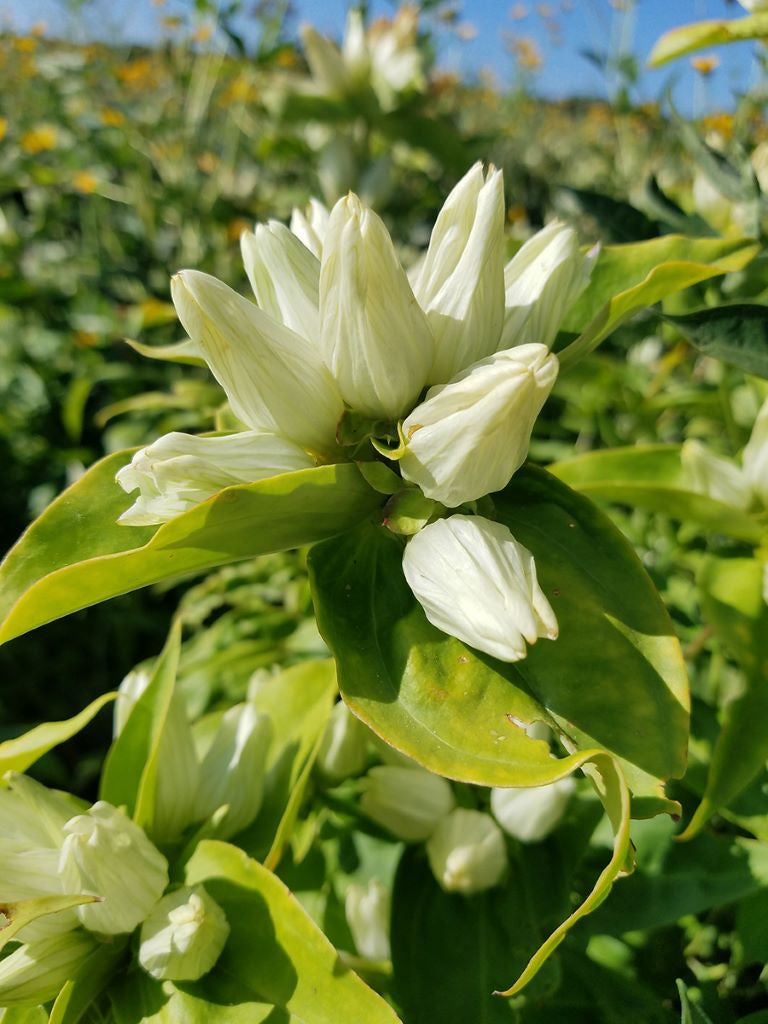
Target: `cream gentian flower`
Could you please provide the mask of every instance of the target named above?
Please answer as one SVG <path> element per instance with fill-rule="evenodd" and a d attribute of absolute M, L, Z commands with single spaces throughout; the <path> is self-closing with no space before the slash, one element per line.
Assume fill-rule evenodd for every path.
<path fill-rule="evenodd" d="M 180 271 L 171 282 L 172 297 L 180 320 L 192 340 L 200 344 L 211 370 L 226 392 L 235 415 L 253 430 L 273 432 L 311 451 L 326 452 L 333 450 L 336 426 L 342 411 L 341 399 L 315 345 L 266 314 L 255 305 L 213 277 L 196 271 Z"/>
<path fill-rule="evenodd" d="M 533 556 L 502 524 L 475 516 L 454 515 L 426 526 L 408 542 L 403 559 L 403 570 L 408 584 L 424 610 L 427 619 L 440 630 L 479 650 L 503 661 L 514 662 L 527 656 L 527 644 L 534 644 L 539 637 L 554 639 L 558 636 L 558 625 L 553 611 L 538 583 Z"/>
<path fill-rule="evenodd" d="M 345 915 L 358 952 L 362 956 L 371 961 L 384 961 L 390 959 L 391 954 L 389 934 L 390 929 L 391 891 L 377 879 L 373 879 L 365 886 L 353 883 L 347 890 L 345 898 Z"/>
<path fill-rule="evenodd" d="M 451 192 L 437 218 L 426 255 L 414 280 L 414 293 L 427 315 L 435 340 L 434 360 L 429 375 L 429 383 L 444 384 L 470 364 L 497 351 L 504 314 L 504 281 L 503 258 L 505 211 L 502 172 L 491 168 L 486 177 L 480 163 L 476 163 Z"/>
<path fill-rule="evenodd" d="M 754 492 L 766 507 L 768 507 L 768 398 L 763 404 L 758 414 L 749 440 L 743 451 L 742 460 L 745 474 Z"/>
<path fill-rule="evenodd" d="M 88 930 L 109 934 L 131 933 L 148 913 L 168 884 L 168 863 L 140 827 L 128 818 L 124 812 L 105 801 L 97 801 L 87 813 L 73 817 L 63 827 L 64 838 L 60 852 L 59 871 L 67 891 L 88 893 L 102 897 L 102 902 L 85 904 L 76 908 L 77 917 Z"/>
<path fill-rule="evenodd" d="M 752 495 L 750 481 L 744 469 L 732 460 L 714 454 L 698 441 L 686 440 L 681 449 L 681 460 L 683 471 L 683 484 L 687 489 L 740 509 L 746 509 L 751 505 Z"/>
<path fill-rule="evenodd" d="M 70 980 L 79 968 L 98 947 L 98 943 L 81 928 L 64 934 L 56 934 L 35 940 L 22 945 L 0 961 L 0 1006 L 7 1007 L 42 1004 L 54 999 L 66 982 Z"/>
<path fill-rule="evenodd" d="M 562 818 L 575 787 L 572 779 L 568 777 L 550 784 L 536 787 L 516 788 L 495 788 L 491 790 L 491 809 L 502 830 L 522 842 L 529 843 L 541 841 L 555 828 Z"/>
<path fill-rule="evenodd" d="M 403 767 L 392 765 L 380 765 L 371 769 L 365 777 L 361 806 L 367 815 L 398 838 L 409 841 L 420 841 L 429 837 L 439 822 L 455 805 L 452 789 L 447 780 L 419 767 Z"/>
<path fill-rule="evenodd" d="M 229 935 L 230 928 L 223 910 L 201 884 L 192 888 L 182 887 L 159 900 L 141 926 L 138 959 L 144 970 L 157 980 L 195 981 L 210 971 L 218 959 Z"/>
<path fill-rule="evenodd" d="M 560 325 L 569 309 L 587 286 L 600 248 L 594 247 L 585 255 L 580 254 L 575 230 L 556 220 L 530 238 L 504 268 L 505 301 L 504 322 L 498 347 L 500 350 L 529 343 L 540 343 L 549 347 L 554 340 Z"/>
<path fill-rule="evenodd" d="M 323 253 L 320 282 L 321 347 L 325 361 L 338 385 L 345 402 L 353 409 L 373 417 L 397 417 L 407 412 L 426 383 L 433 352 L 432 336 L 425 316 L 414 297 L 385 226 L 377 215 L 362 205 L 357 197 L 351 194 L 335 204 L 331 213 Z"/>
<path fill-rule="evenodd" d="M 263 776 L 271 727 L 268 717 L 258 713 L 252 704 L 245 703 L 228 709 L 224 714 L 212 743 L 202 760 L 196 807 L 196 820 L 207 818 L 226 804 L 227 810 L 217 829 L 217 834 L 223 838 L 229 838 L 246 827 L 254 820 L 261 806 L 263 791 Z"/>
<path fill-rule="evenodd" d="M 451 508 L 503 488 L 526 458 L 534 422 L 551 390 L 558 372 L 558 359 L 543 345 L 530 344 L 494 354 L 468 367 L 447 384 L 431 388 L 424 399 L 403 421 L 403 431 L 407 444 L 400 466 L 403 477 L 417 484 L 426 496 Z"/>
<path fill-rule="evenodd" d="M 232 435 L 217 437 L 200 437 L 177 432 L 167 434 L 135 454 L 131 462 L 117 473 L 116 480 L 127 493 L 139 487 L 141 496 L 119 518 L 119 522 L 128 525 L 149 525 L 167 520 L 184 512 L 228 486 L 252 482 L 280 474 L 313 467 L 315 460 L 296 444 L 276 434 L 259 431 L 246 431 Z"/>
<path fill-rule="evenodd" d="M 279 222 L 271 221 L 264 225 L 257 225 L 254 232 L 243 232 L 240 240 L 244 266 L 259 307 L 272 318 L 311 341 L 319 336 L 320 326 L 318 305 L 320 261 L 295 234 Z"/>
<path fill-rule="evenodd" d="M 344 779 L 361 773 L 365 768 L 367 757 L 367 743 L 369 731 L 349 710 L 343 701 L 338 701 L 334 707 L 325 729 L 316 760 L 316 766 L 324 777 L 332 782 L 338 782 Z"/>
<path fill-rule="evenodd" d="M 441 821 L 428 841 L 426 847 L 429 863 L 435 878 L 444 890 L 469 895 L 490 889 L 500 883 L 507 869 L 507 853 L 504 838 L 498 826 L 489 815 L 479 811 L 457 808 Z"/>

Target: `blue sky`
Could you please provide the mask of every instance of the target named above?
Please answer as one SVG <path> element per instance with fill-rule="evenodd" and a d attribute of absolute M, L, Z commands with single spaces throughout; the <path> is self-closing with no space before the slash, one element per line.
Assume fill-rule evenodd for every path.
<path fill-rule="evenodd" d="M 547 96 L 607 95 L 612 82 L 579 53 L 583 50 L 616 50 L 620 44 L 644 60 L 657 37 L 669 27 L 704 18 L 743 15 L 741 7 L 729 0 L 636 0 L 633 14 L 617 12 L 610 0 L 530 0 L 518 5 L 514 0 L 462 0 L 462 18 L 476 28 L 476 38 L 464 42 L 443 33 L 439 63 L 470 74 L 488 66 L 503 85 L 514 81 L 513 62 L 505 50 L 504 37 L 508 32 L 533 38 L 544 59 L 535 80 L 537 91 Z M 58 34 L 95 33 L 111 38 L 146 41 L 158 38 L 160 17 L 190 7 L 179 0 L 86 0 L 79 16 L 71 14 L 74 4 L 61 0 L 0 0 L 0 21 L 22 30 L 41 20 L 47 24 L 49 32 Z M 729 107 L 734 91 L 743 91 L 756 81 L 758 71 L 750 42 L 719 48 L 720 66 L 705 83 L 685 58 L 659 71 L 643 70 L 636 98 L 643 100 L 657 99 L 672 76 L 676 81 L 674 96 L 685 113 L 699 113 L 714 106 Z M 341 32 L 349 0 L 294 0 L 298 21 L 305 20 L 336 36 Z M 388 14 L 394 9 L 389 0 L 371 0 L 373 14 Z M 548 26 L 547 8 L 559 27 L 559 42 L 554 40 Z M 527 10 L 526 17 L 512 17 L 516 7 L 518 16 Z M 245 7 L 253 6 L 253 0 L 246 0 Z"/>

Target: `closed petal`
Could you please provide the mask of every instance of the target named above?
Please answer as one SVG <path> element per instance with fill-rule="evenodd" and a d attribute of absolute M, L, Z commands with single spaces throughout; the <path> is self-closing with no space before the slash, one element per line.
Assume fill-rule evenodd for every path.
<path fill-rule="evenodd" d="M 339 48 L 329 39 L 319 33 L 310 24 L 303 24 L 298 27 L 305 55 L 311 75 L 320 90 L 330 94 L 337 94 L 345 91 L 347 80 L 346 72 Z"/>
<path fill-rule="evenodd" d="M 271 317 L 317 346 L 319 339 L 319 261 L 289 229 L 277 222 L 272 221 L 265 225 L 258 225 L 254 233 L 244 232 L 241 236 L 241 249 L 245 268 L 259 307 Z"/>
<path fill-rule="evenodd" d="M 306 247 L 315 256 L 320 260 L 327 231 L 330 213 L 323 203 L 312 197 L 305 212 L 297 208 L 293 208 L 290 224 L 290 230 Z"/>
<path fill-rule="evenodd" d="M 130 464 L 117 472 L 116 481 L 128 492 L 139 489 L 140 493 L 135 502 L 118 520 L 126 525 L 149 525 L 169 520 L 210 497 L 224 488 L 314 466 L 314 460 L 295 444 L 277 435 L 265 432 L 248 431 L 224 437 L 200 437 L 174 432 L 164 436 L 135 454 Z"/>
<path fill-rule="evenodd" d="M 486 180 L 479 162 L 462 179 L 449 196 L 436 221 L 426 257 L 416 280 L 414 291 L 428 318 L 435 340 L 435 356 L 429 377 L 430 383 L 445 383 L 468 365 L 494 352 L 498 344 L 504 316 L 503 256 L 505 211 L 502 173 L 491 169 Z"/>
<path fill-rule="evenodd" d="M 597 247 L 581 255 L 575 230 L 556 220 L 540 231 L 525 243 L 504 269 L 505 305 L 503 330 L 498 346 L 498 350 L 529 343 L 540 343 L 550 347 L 567 312 L 586 287 L 599 251 Z"/>
<path fill-rule="evenodd" d="M 343 410 L 341 399 L 315 345 L 276 321 L 217 279 L 196 271 L 182 271 L 172 279 L 172 295 L 180 319 L 191 338 L 202 346 L 209 367 L 226 392 L 234 413 L 249 427 L 277 433 L 310 450 L 321 452 L 333 451 L 336 427 Z"/>
<path fill-rule="evenodd" d="M 321 337 L 323 354 L 345 401 L 355 411 L 371 416 L 397 417 L 412 406 L 425 384 L 432 357 L 432 337 L 425 317 L 414 297 L 386 229 L 379 217 L 361 204 L 357 196 L 349 195 L 335 205 L 331 214 L 323 255 L 320 281 Z"/>
<path fill-rule="evenodd" d="M 683 486 L 692 491 L 740 509 L 748 509 L 752 500 L 752 490 L 747 472 L 735 462 L 711 452 L 698 441 L 688 440 L 683 445 L 681 451 L 681 460 L 683 471 Z"/>
<path fill-rule="evenodd" d="M 538 637 L 557 638 L 557 624 L 554 614 L 531 569 L 532 555 L 503 525 L 483 518 L 455 515 L 428 525 L 407 544 L 403 560 L 405 578 L 432 625 L 476 649 L 506 662 L 514 662 L 527 656 L 527 643 L 535 643 Z"/>
<path fill-rule="evenodd" d="M 754 491 L 763 503 L 768 507 L 768 400 L 766 400 L 758 413 L 750 438 L 743 452 L 743 464 L 745 473 Z"/>
<path fill-rule="evenodd" d="M 403 431 L 408 445 L 399 464 L 403 477 L 417 484 L 427 497 L 453 507 L 502 489 L 526 458 L 534 422 L 551 390 L 558 372 L 557 358 L 541 345 L 529 345 L 490 356 L 469 367 L 448 384 L 430 389 L 424 401 L 404 420 Z"/>

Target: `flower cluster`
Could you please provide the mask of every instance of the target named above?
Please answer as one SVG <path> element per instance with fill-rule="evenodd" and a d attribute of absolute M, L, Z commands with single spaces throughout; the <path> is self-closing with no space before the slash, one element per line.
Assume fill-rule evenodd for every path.
<path fill-rule="evenodd" d="M 53 897 L 82 896 L 87 900 L 70 909 L 45 911 L 17 932 L 18 946 L 0 962 L 0 1006 L 39 1004 L 54 998 L 64 983 L 75 975 L 104 942 L 113 942 L 117 936 L 130 934 L 140 925 L 139 963 L 155 978 L 166 980 L 195 980 L 211 969 L 223 949 L 229 930 L 223 911 L 202 887 L 177 889 L 163 897 L 169 881 L 168 861 L 142 830 L 123 811 L 102 800 L 88 807 L 68 795 L 51 790 L 23 775 L 8 772 L 0 789 L 0 862 L 3 868 L 0 896 L 4 905 L 24 911 L 25 902 Z"/>
<path fill-rule="evenodd" d="M 408 277 L 381 218 L 350 193 L 328 212 L 315 201 L 307 214 L 295 212 L 290 228 L 273 221 L 242 235 L 242 253 L 255 304 L 206 274 L 185 269 L 173 277 L 172 296 L 181 322 L 227 394 L 232 409 L 246 429 L 226 437 L 192 437 L 178 433 L 166 435 L 138 453 L 116 477 L 125 490 L 141 492 L 120 522 L 138 525 L 164 522 L 231 483 L 252 481 L 329 462 L 383 458 L 399 469 L 404 487 L 435 503 L 424 530 L 408 542 L 404 564 L 407 580 L 433 624 L 482 651 L 509 662 L 526 656 L 526 643 L 557 635 L 556 619 L 537 581 L 533 557 L 504 527 L 470 513 L 474 500 L 504 488 L 526 457 L 534 423 L 555 382 L 559 363 L 550 348 L 564 315 L 587 284 L 596 253 L 581 254 L 573 230 L 560 223 L 549 224 L 505 262 L 505 204 L 501 172 L 475 164 L 452 191 L 437 218 L 425 256 Z"/>

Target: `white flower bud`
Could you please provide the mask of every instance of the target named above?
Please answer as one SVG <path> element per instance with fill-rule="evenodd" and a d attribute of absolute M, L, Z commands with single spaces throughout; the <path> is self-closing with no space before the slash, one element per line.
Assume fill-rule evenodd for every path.
<path fill-rule="evenodd" d="M 491 790 L 491 810 L 503 830 L 509 835 L 525 843 L 538 842 L 551 833 L 561 820 L 574 789 L 574 781 L 569 777 L 547 785 L 522 788 L 495 788 Z"/>
<path fill-rule="evenodd" d="M 477 162 L 450 193 L 439 214 L 433 229 L 427 253 L 414 282 L 414 293 L 426 314 L 435 339 L 434 359 L 428 380 L 440 384 L 447 382 L 467 366 L 493 353 L 497 347 L 503 322 L 504 302 L 503 256 L 505 212 L 502 173 L 491 168 L 486 179 L 481 164 Z"/>
<path fill-rule="evenodd" d="M 742 458 L 745 474 L 754 492 L 766 507 L 768 507 L 768 400 L 766 400 L 759 411 L 749 440 L 744 450 Z"/>
<path fill-rule="evenodd" d="M 373 961 L 382 961 L 390 959 L 390 942 L 389 938 L 391 905 L 391 891 L 377 879 L 373 879 L 367 886 L 353 884 L 348 888 L 345 899 L 345 911 L 347 922 L 355 942 L 356 949 L 361 956 Z"/>
<path fill-rule="evenodd" d="M 175 432 L 163 436 L 134 455 L 132 461 L 116 473 L 116 480 L 127 493 L 139 488 L 140 493 L 134 504 L 119 517 L 119 522 L 128 525 L 148 525 L 168 521 L 229 486 L 253 482 L 281 474 L 314 467 L 316 461 L 295 443 L 273 433 L 254 431 L 244 431 L 224 437 L 201 437 Z"/>
<path fill-rule="evenodd" d="M 498 826 L 489 815 L 479 811 L 457 808 L 441 821 L 426 846 L 429 863 L 435 878 L 444 890 L 469 895 L 487 890 L 500 883 L 507 867 L 507 853 L 504 838 Z"/>
<path fill-rule="evenodd" d="M 596 246 L 585 255 L 581 255 L 575 230 L 556 220 L 530 238 L 507 264 L 504 270 L 505 290 L 504 324 L 498 350 L 533 342 L 551 346 L 567 312 L 587 286 L 599 250 Z"/>
<path fill-rule="evenodd" d="M 446 779 L 418 767 L 413 768 L 382 765 L 371 768 L 364 780 L 364 788 L 360 803 L 365 814 L 399 838 L 408 841 L 419 841 L 430 837 L 438 822 L 455 806 L 451 786 Z"/>
<path fill-rule="evenodd" d="M 432 357 L 432 337 L 425 317 L 414 297 L 383 221 L 351 194 L 337 202 L 331 213 L 323 253 L 320 281 L 321 343 L 325 361 L 337 382 L 345 403 L 356 411 L 370 416 L 397 417 L 411 406 L 425 385 Z"/>
<path fill-rule="evenodd" d="M 360 774 L 365 767 L 367 756 L 367 744 L 368 730 L 349 710 L 343 701 L 339 701 L 334 707 L 326 727 L 317 757 L 316 764 L 323 775 L 331 781 L 338 782 L 346 778 Z"/>
<path fill-rule="evenodd" d="M 423 401 L 403 421 L 403 431 L 407 444 L 400 466 L 403 477 L 417 484 L 426 496 L 451 508 L 502 489 L 526 459 L 534 423 L 553 386 L 558 370 L 558 359 L 542 345 L 530 344 L 495 354 L 467 368 L 448 384 L 431 388 Z"/>
<path fill-rule="evenodd" d="M 312 197 L 305 212 L 297 208 L 293 208 L 290 224 L 290 230 L 306 247 L 315 256 L 320 260 L 327 232 L 330 213 L 321 201 Z"/>
<path fill-rule="evenodd" d="M 347 13 L 344 36 L 342 43 L 341 53 L 347 76 L 350 85 L 364 85 L 370 74 L 370 57 L 362 13 L 359 9 L 350 8 Z"/>
<path fill-rule="evenodd" d="M 403 5 L 397 12 L 391 22 L 380 19 L 371 26 L 368 35 L 368 42 L 371 64 L 371 84 L 383 109 L 392 110 L 397 104 L 398 95 L 407 90 L 423 91 L 426 86 L 422 54 L 417 44 L 418 24 L 418 9 L 412 5 Z"/>
<path fill-rule="evenodd" d="M 65 837 L 61 850 L 59 868 L 65 889 L 74 893 L 80 892 L 100 896 L 103 902 L 79 906 L 76 912 L 83 925 L 89 930 L 109 934 L 129 933 L 142 921 L 168 884 L 168 862 L 146 836 L 143 830 L 128 818 L 124 812 L 103 801 L 98 801 L 87 814 L 78 815 L 65 824 L 63 830 Z"/>
<path fill-rule="evenodd" d="M 261 806 L 263 791 L 263 776 L 271 728 L 267 717 L 258 713 L 252 704 L 245 703 L 228 709 L 223 716 L 212 743 L 202 761 L 196 805 L 196 819 L 208 818 L 222 806 L 227 805 L 228 809 L 216 831 L 221 838 L 229 838 L 249 825 L 255 818 Z"/>
<path fill-rule="evenodd" d="M 270 316 L 314 344 L 320 333 L 318 305 L 320 264 L 318 258 L 284 225 L 274 220 L 257 226 L 254 233 L 245 231 L 240 238 L 244 266 L 259 307 Z"/>
<path fill-rule="evenodd" d="M 753 500 L 749 480 L 744 470 L 732 460 L 714 454 L 698 441 L 688 440 L 682 445 L 681 458 L 683 473 L 682 480 L 683 486 L 687 489 L 740 509 L 747 509 Z"/>
<path fill-rule="evenodd" d="M 751 13 L 757 13 L 763 11 L 768 11 L 768 0 L 738 0 L 742 7 Z"/>
<path fill-rule="evenodd" d="M 194 821 L 199 783 L 199 765 L 185 702 L 179 691 L 174 690 L 164 725 L 160 744 L 151 835 L 155 841 L 167 842 L 176 839 L 188 824 Z M 122 731 L 136 703 L 150 682 L 150 673 L 144 668 L 129 673 L 120 685 L 114 713 L 115 736 Z"/>
<path fill-rule="evenodd" d="M 0 961 L 0 1006 L 7 1007 L 43 1004 L 55 998 L 65 983 L 70 980 L 85 960 L 97 947 L 96 941 L 85 932 L 79 929 L 62 934 L 50 935 L 22 945 Z"/>
<path fill-rule="evenodd" d="M 182 888 L 165 896 L 157 903 L 141 926 L 138 959 L 144 970 L 157 980 L 186 981 L 197 980 L 211 970 L 222 952 L 230 931 L 224 912 L 202 885 L 191 888 Z"/>
<path fill-rule="evenodd" d="M 171 283 L 172 296 L 180 320 L 192 340 L 201 346 L 210 369 L 226 392 L 235 415 L 253 430 L 278 434 L 311 451 L 322 452 L 333 450 L 336 427 L 343 410 L 340 396 L 315 344 L 285 327 L 217 279 L 197 271 L 185 270 L 175 275 Z"/>
<path fill-rule="evenodd" d="M 28 847 L 59 848 L 63 839 L 62 828 L 69 819 L 83 809 L 83 804 L 68 794 L 50 789 L 25 774 L 10 771 L 2 778 L 6 785 L 0 787 L 0 841 L 17 840 Z"/>
<path fill-rule="evenodd" d="M 471 646 L 503 661 L 514 662 L 527 656 L 526 642 L 533 645 L 538 637 L 557 638 L 558 628 L 554 612 L 538 584 L 533 556 L 502 524 L 479 517 L 455 515 L 428 525 L 408 542 L 403 560 L 405 578 L 429 620 L 437 628 Z"/>

